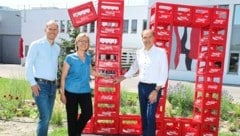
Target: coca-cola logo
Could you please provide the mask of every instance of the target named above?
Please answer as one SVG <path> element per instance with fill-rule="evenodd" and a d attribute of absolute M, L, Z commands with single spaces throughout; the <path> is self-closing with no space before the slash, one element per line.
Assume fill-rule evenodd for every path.
<path fill-rule="evenodd" d="M 208 106 L 213 105 L 217 103 L 218 102 L 213 100 L 211 101 L 207 101 L 206 104 Z"/>
<path fill-rule="evenodd" d="M 86 14 L 90 13 L 90 9 L 88 9 L 90 8 L 79 11 L 75 13 L 73 13 L 73 17 L 77 17 L 82 16 Z"/>
<path fill-rule="evenodd" d="M 101 98 L 103 100 L 113 100 L 113 96 L 111 95 L 102 95 Z"/>
<path fill-rule="evenodd" d="M 207 122 L 214 122 L 216 119 L 216 117 L 206 117 L 204 121 Z"/>
<path fill-rule="evenodd" d="M 222 53 L 220 52 L 212 52 L 211 55 L 211 57 L 220 57 Z"/>

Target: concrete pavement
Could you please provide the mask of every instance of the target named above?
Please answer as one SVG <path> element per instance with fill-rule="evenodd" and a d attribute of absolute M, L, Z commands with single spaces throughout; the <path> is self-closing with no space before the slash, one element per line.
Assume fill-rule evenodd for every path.
<path fill-rule="evenodd" d="M 21 66 L 22 65 L 6 64 L 0 64 L 0 77 L 11 78 L 17 78 L 24 79 L 25 71 L 25 67 Z M 124 80 L 121 84 L 121 88 L 125 90 L 136 92 L 137 92 L 137 90 L 138 78 L 136 77 L 133 78 Z M 233 98 L 236 101 L 240 102 L 240 85 L 238 86 L 227 85 L 223 85 L 222 88 L 222 89 L 227 91 Z M 169 80 L 169 85 L 173 86 L 180 82 L 181 83 L 189 85 L 193 87 L 194 87 L 195 84 L 192 82 L 183 81 L 179 81 Z"/>

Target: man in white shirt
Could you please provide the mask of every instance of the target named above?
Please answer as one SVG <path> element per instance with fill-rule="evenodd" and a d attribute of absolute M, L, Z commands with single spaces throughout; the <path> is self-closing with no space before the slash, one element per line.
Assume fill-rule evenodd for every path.
<path fill-rule="evenodd" d="M 164 87 L 168 77 L 168 64 L 167 55 L 164 49 L 159 48 L 154 45 L 154 31 L 150 29 L 147 29 L 142 32 L 142 39 L 144 46 L 143 48 L 139 49 L 136 53 L 136 59 L 133 63 L 128 71 L 122 76 L 118 77 L 114 79 L 114 83 L 118 83 L 127 78 L 133 77 L 138 71 L 139 73 L 139 81 L 138 88 L 140 107 L 142 123 L 142 126 L 143 136 L 155 136 L 156 125 L 155 120 L 155 115 L 158 104 L 161 94 L 162 88 Z"/>

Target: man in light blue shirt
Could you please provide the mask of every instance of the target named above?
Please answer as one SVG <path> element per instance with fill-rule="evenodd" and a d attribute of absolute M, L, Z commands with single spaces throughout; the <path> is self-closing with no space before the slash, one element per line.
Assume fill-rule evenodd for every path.
<path fill-rule="evenodd" d="M 51 20 L 46 23 L 45 32 L 45 36 L 42 38 L 31 43 L 27 56 L 26 63 L 26 77 L 29 82 L 31 86 L 32 94 L 35 100 L 39 113 L 39 120 L 37 130 L 37 136 L 47 136 L 48 130 L 49 122 L 51 118 L 53 108 L 56 94 L 56 83 L 58 67 L 58 57 L 60 53 L 60 48 L 55 41 L 56 36 L 57 38 L 58 32 L 58 25 L 55 21 Z"/>

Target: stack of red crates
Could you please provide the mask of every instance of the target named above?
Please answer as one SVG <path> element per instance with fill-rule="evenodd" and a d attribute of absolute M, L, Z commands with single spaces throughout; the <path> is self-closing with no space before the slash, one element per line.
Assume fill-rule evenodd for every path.
<path fill-rule="evenodd" d="M 151 6 L 150 15 L 150 29 L 154 30 L 155 36 L 155 44 L 157 47 L 165 49 L 167 53 L 168 59 L 169 61 L 170 59 L 171 45 L 170 47 L 172 40 L 172 33 L 173 19 L 174 21 L 173 15 L 175 12 L 175 5 L 162 3 L 156 3 L 152 8 Z M 164 121 L 163 119 L 165 115 L 165 108 L 167 93 L 167 88 L 164 88 L 158 105 L 156 116 L 156 133 L 157 135 L 161 135 L 165 132 L 162 132 L 165 130 L 166 126 L 164 126 Z M 167 82 L 166 85 L 164 86 L 167 86 Z"/>
<path fill-rule="evenodd" d="M 110 78 L 95 78 L 94 104 L 94 133 L 99 134 L 118 134 L 119 119 L 120 99 L 120 84 L 113 84 L 113 78 L 119 76 L 120 76 L 121 62 L 122 37 L 123 27 L 123 23 L 124 1 L 122 0 L 98 0 L 98 16 L 97 23 L 96 46 L 96 70 L 101 73 L 109 77 Z"/>
<path fill-rule="evenodd" d="M 95 21 L 97 19 L 97 15 L 92 1 L 88 2 L 87 2 L 68 9 L 68 13 L 72 23 L 75 28 L 79 27 L 88 23 Z M 93 133 L 93 126 L 94 118 L 91 118 L 91 120 L 89 120 L 83 131 L 83 133 Z"/>
<path fill-rule="evenodd" d="M 199 46 L 199 54 L 196 74 L 195 97 L 193 113 L 193 118 L 189 119 L 185 118 L 168 118 L 164 116 L 165 111 L 166 95 L 167 93 L 166 88 L 163 92 L 163 96 L 161 97 L 156 116 L 157 118 L 156 124 L 157 124 L 156 136 L 176 136 L 185 135 L 197 136 L 201 135 L 206 136 L 206 135 L 217 136 L 218 134 L 220 110 L 221 93 L 222 79 L 224 63 L 225 50 L 227 31 L 228 13 L 227 9 L 199 7 L 162 3 L 155 3 L 150 10 L 150 28 L 154 30 L 155 34 L 155 42 L 156 46 L 163 48 L 167 51 L 169 60 L 170 60 L 172 33 L 172 26 L 196 27 L 201 28 L 201 34 Z"/>
<path fill-rule="evenodd" d="M 226 45 L 227 28 L 228 16 L 228 10 L 226 9 L 214 8 L 210 10 L 205 9 L 205 14 L 210 14 L 212 19 L 208 26 L 201 29 L 201 39 L 199 45 L 199 56 L 197 66 L 195 99 L 194 105 L 194 109 L 193 122 L 200 122 L 201 124 L 200 134 L 203 135 L 217 136 L 218 134 L 221 99 L 222 83 L 222 79 L 224 64 L 224 60 Z"/>

